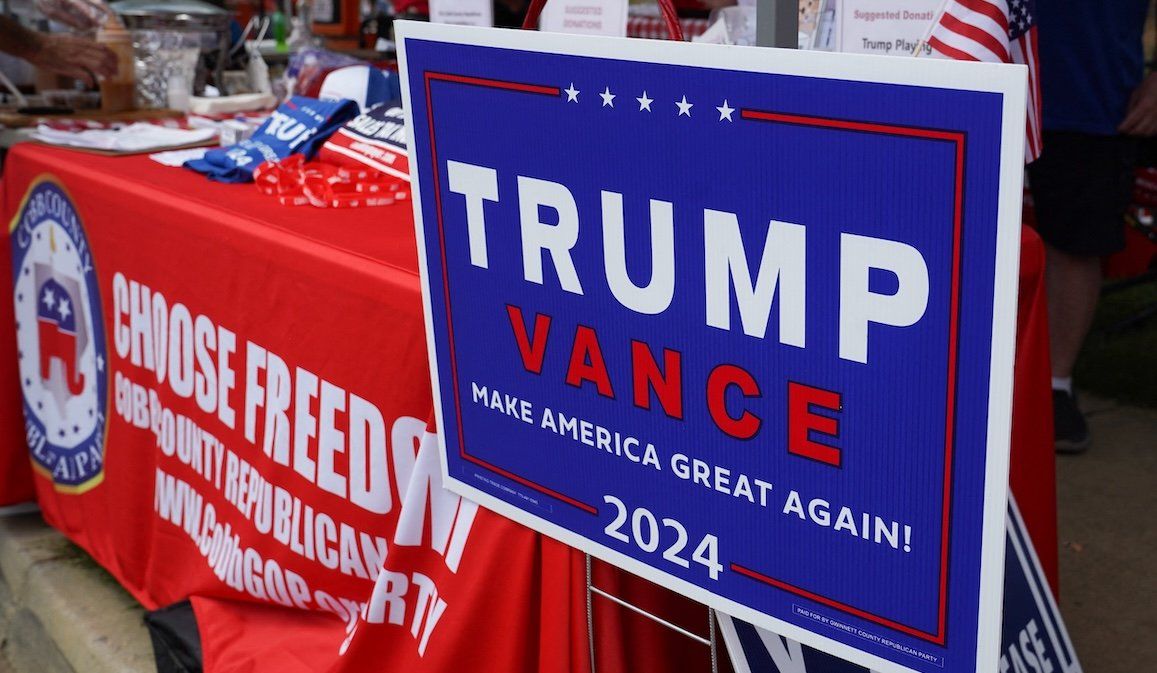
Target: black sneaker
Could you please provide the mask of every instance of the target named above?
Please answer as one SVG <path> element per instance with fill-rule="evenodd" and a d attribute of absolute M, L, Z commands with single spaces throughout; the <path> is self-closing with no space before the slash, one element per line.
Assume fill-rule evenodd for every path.
<path fill-rule="evenodd" d="M 1078 454 L 1083 452 L 1090 446 L 1090 435 L 1086 421 L 1076 403 L 1075 396 L 1062 390 L 1053 389 L 1054 430 L 1055 434 L 1055 449 L 1057 453 L 1068 454 Z"/>

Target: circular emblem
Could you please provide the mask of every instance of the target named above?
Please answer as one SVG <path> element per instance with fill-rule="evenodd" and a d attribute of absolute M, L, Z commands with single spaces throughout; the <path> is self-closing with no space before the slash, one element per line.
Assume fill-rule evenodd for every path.
<path fill-rule="evenodd" d="M 65 190 L 51 178 L 42 177 L 33 182 L 11 226 L 15 311 L 20 375 L 26 423 L 26 437 L 35 469 L 52 480 L 59 491 L 80 493 L 96 486 L 103 478 L 108 382 L 106 371 L 106 341 L 96 275 L 88 242 L 75 208 Z"/>

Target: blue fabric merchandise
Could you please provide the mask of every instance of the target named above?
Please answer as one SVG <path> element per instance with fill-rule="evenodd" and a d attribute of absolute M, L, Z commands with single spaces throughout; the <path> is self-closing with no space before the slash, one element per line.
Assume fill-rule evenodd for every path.
<path fill-rule="evenodd" d="M 357 103 L 346 99 L 325 101 L 299 96 L 295 96 L 278 107 L 252 137 L 232 146 L 210 150 L 200 159 L 187 161 L 183 166 L 204 174 L 212 180 L 231 183 L 250 182 L 255 168 L 266 161 L 276 161 L 293 154 L 303 154 L 307 159 L 311 158 L 332 133 L 358 114 L 359 110 Z"/>

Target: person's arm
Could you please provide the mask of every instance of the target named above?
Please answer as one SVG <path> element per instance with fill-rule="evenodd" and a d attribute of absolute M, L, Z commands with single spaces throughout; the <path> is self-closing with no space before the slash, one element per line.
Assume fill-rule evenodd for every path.
<path fill-rule="evenodd" d="M 22 59 L 28 60 L 39 50 L 40 42 L 38 33 L 26 28 L 14 19 L 0 14 L 0 51 L 4 52 Z"/>
<path fill-rule="evenodd" d="M 1118 131 L 1123 134 L 1138 136 L 1152 136 L 1157 135 L 1157 71 L 1152 70 L 1144 78 L 1141 83 L 1131 96 L 1125 118 L 1119 126 Z M 1157 26 L 1157 12 L 1152 12 L 1155 24 Z"/>
<path fill-rule="evenodd" d="M 116 72 L 116 56 L 106 47 L 90 40 L 62 34 L 45 34 L 28 29 L 12 18 L 0 16 L 0 50 L 27 61 L 40 68 L 62 75 L 95 84 L 92 80 L 92 76 L 110 76 Z"/>
<path fill-rule="evenodd" d="M 96 29 L 108 19 L 111 13 L 107 5 L 101 0 L 35 0 L 34 5 L 48 19 L 64 24 L 78 31 L 91 31 Z"/>
<path fill-rule="evenodd" d="M 1150 72 L 1142 81 L 1131 97 L 1127 114 L 1118 129 L 1121 134 L 1147 137 L 1157 135 L 1157 73 Z"/>

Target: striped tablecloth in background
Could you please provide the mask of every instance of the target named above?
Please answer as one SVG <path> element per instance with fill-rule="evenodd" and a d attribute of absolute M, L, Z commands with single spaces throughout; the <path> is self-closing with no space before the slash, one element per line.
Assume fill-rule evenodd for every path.
<path fill-rule="evenodd" d="M 667 33 L 663 19 L 658 16 L 629 16 L 627 26 L 627 37 L 654 39 L 667 39 Z M 680 23 L 686 40 L 690 41 L 694 37 L 702 34 L 708 27 L 708 19 L 698 18 L 681 18 Z"/>

